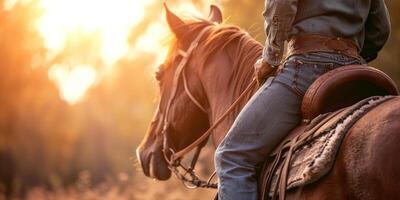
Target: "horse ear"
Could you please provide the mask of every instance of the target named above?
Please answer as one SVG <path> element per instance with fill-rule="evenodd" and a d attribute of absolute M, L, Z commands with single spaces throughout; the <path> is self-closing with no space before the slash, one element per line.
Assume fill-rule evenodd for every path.
<path fill-rule="evenodd" d="M 210 13 L 208 19 L 210 21 L 214 23 L 218 23 L 218 24 L 222 23 L 223 19 L 222 14 L 222 10 L 221 12 L 220 8 L 215 5 L 211 5 L 210 8 Z"/>
<path fill-rule="evenodd" d="M 175 35 L 178 38 L 182 37 L 188 30 L 188 28 L 184 21 L 182 20 L 172 12 L 169 9 L 166 4 L 165 2 L 164 5 L 166 12 L 166 16 L 167 22 L 171 30 Z"/>

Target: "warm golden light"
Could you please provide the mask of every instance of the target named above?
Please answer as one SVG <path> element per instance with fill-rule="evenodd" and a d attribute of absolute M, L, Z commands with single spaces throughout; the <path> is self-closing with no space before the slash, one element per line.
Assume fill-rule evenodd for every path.
<path fill-rule="evenodd" d="M 99 81 L 103 76 L 110 72 L 113 65 L 117 61 L 125 56 L 137 57 L 144 53 L 149 54 L 154 54 L 156 58 L 153 66 L 157 66 L 165 57 L 169 45 L 166 41 L 167 36 L 170 34 L 165 19 L 164 13 L 159 13 L 157 20 L 151 22 L 142 35 L 140 35 L 133 46 L 128 43 L 128 39 L 137 24 L 144 20 L 147 6 L 159 2 L 156 0 L 148 0 L 144 1 L 136 0 L 43 0 L 37 0 L 43 12 L 36 25 L 37 29 L 43 38 L 48 52 L 48 60 L 53 63 L 54 59 L 68 49 L 67 57 L 56 61 L 49 72 L 49 76 L 59 86 L 60 96 L 70 104 L 76 103 L 92 85 Z M 190 17 L 194 16 L 201 16 L 200 11 L 191 3 L 183 0 L 175 5 L 169 5 L 178 15 Z M 4 4 L 6 9 L 11 8 L 17 3 L 22 3 L 32 1 L 30 0 L 6 0 Z M 95 43 L 93 48 L 84 49 L 82 54 L 81 43 L 89 39 L 94 39 L 91 44 Z M 83 86 L 78 89 L 78 85 Z"/>
<path fill-rule="evenodd" d="M 45 44 L 50 52 L 49 57 L 54 56 L 63 51 L 68 40 L 79 39 L 79 34 L 91 35 L 92 34 L 100 38 L 99 51 L 99 55 L 97 55 L 102 62 L 104 66 L 94 68 L 82 61 L 73 61 L 78 65 L 72 66 L 68 64 L 53 66 L 49 76 L 56 81 L 59 86 L 61 96 L 70 103 L 75 103 L 95 81 L 93 80 L 102 68 L 109 68 L 119 59 L 125 55 L 129 49 L 127 39 L 133 26 L 140 22 L 143 18 L 145 14 L 145 7 L 150 1 L 114 0 L 105 0 L 101 1 L 93 0 L 40 0 L 40 6 L 44 9 L 44 13 L 37 24 L 37 29 L 45 40 Z M 79 84 L 82 87 L 78 88 Z"/>
<path fill-rule="evenodd" d="M 50 79 L 54 80 L 59 87 L 61 93 L 61 97 L 71 104 L 75 103 L 80 100 L 85 93 L 88 88 L 95 83 L 96 77 L 96 72 L 92 66 L 84 65 L 79 65 L 69 70 L 67 66 L 59 65 L 54 65 L 49 72 Z"/>
<path fill-rule="evenodd" d="M 145 33 L 140 37 L 138 39 L 135 45 L 135 53 L 141 52 L 148 53 L 157 53 L 157 59 L 154 63 L 161 63 L 164 59 L 167 54 L 167 46 L 168 41 L 166 36 L 169 35 L 169 31 L 167 26 L 163 23 L 160 22 L 161 20 L 151 24 Z M 153 66 L 157 67 L 158 65 L 157 64 L 153 65 Z"/>
<path fill-rule="evenodd" d="M 148 28 L 144 34 L 139 38 L 135 45 L 135 53 L 142 52 L 149 53 L 153 53 L 157 55 L 157 59 L 155 61 L 154 67 L 158 67 L 161 62 L 163 62 L 168 51 L 169 42 L 167 39 L 171 34 L 166 21 L 164 13 L 161 13 L 157 21 L 153 22 Z M 197 17 L 201 18 L 202 14 L 192 3 L 183 1 L 176 6 L 170 6 L 175 12 L 182 16 L 189 18 L 193 18 L 193 16 L 197 16 Z"/>
<path fill-rule="evenodd" d="M 41 6 L 45 9 L 45 13 L 41 18 L 38 24 L 38 29 L 45 39 L 47 48 L 56 51 L 61 51 L 69 34 L 74 32 L 95 33 L 100 33 L 102 40 L 101 49 L 102 57 L 108 65 L 112 64 L 117 59 L 123 55 L 128 48 L 126 40 L 131 28 L 143 19 L 146 5 L 145 1 L 117 0 L 105 0 L 101 1 L 91 0 L 41 0 Z"/>

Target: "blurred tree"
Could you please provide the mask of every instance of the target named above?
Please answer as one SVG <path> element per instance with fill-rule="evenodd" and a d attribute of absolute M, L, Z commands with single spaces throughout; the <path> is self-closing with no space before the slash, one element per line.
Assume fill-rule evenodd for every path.
<path fill-rule="evenodd" d="M 14 176 L 15 184 L 23 187 L 34 184 L 44 183 L 52 173 L 61 173 L 56 169 L 61 169 L 60 164 L 64 157 L 60 152 L 53 149 L 61 149 L 65 146 L 55 141 L 63 140 L 68 144 L 68 135 L 64 131 L 62 121 L 65 122 L 66 104 L 59 99 L 57 89 L 47 76 L 47 68 L 42 64 L 46 53 L 41 39 L 34 27 L 34 21 L 39 14 L 35 3 L 18 4 L 9 10 L 0 9 L 0 101 L 0 150 L 3 155 L 11 155 L 12 159 L 8 160 L 16 167 L 12 169 L 2 168 L 3 172 Z M 2 163 L 5 167 L 8 163 Z M 57 139 L 53 136 L 57 135 Z"/>
<path fill-rule="evenodd" d="M 389 40 L 375 61 L 371 63 L 371 65 L 383 70 L 395 80 L 398 86 L 400 86 L 400 66 L 399 68 L 400 60 L 400 20 L 400 12 L 399 14 L 400 6 L 400 1 L 395 1 L 385 0 L 390 14 L 392 29 L 391 35 Z"/>

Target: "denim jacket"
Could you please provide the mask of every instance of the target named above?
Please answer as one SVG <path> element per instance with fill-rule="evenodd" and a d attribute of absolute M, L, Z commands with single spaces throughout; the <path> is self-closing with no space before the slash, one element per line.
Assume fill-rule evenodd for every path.
<path fill-rule="evenodd" d="M 265 21 L 266 41 L 263 53 L 263 58 L 270 64 L 276 66 L 280 64 L 284 51 L 284 43 L 293 35 L 301 33 L 312 34 L 317 34 L 335 37 L 339 37 L 352 39 L 357 43 L 360 50 L 360 55 L 368 62 L 375 59 L 389 37 L 390 31 L 390 22 L 388 12 L 384 0 L 288 0 L 265 0 L 266 8 L 264 12 Z"/>

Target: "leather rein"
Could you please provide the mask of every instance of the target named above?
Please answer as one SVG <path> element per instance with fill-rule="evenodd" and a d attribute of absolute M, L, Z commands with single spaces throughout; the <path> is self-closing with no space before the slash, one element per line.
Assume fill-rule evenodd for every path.
<path fill-rule="evenodd" d="M 185 91 L 193 103 L 203 112 L 207 113 L 207 109 L 197 100 L 189 89 L 185 73 L 185 68 L 193 51 L 197 48 L 201 39 L 209 28 L 204 28 L 198 35 L 188 48 L 187 51 L 179 50 L 178 51 L 182 58 L 174 74 L 171 94 L 168 101 L 163 122 L 163 128 L 161 133 L 163 137 L 163 155 L 168 164 L 168 168 L 175 173 L 185 186 L 192 189 L 200 187 L 203 188 L 217 188 L 217 183 L 210 183 L 216 173 L 214 172 L 207 181 L 201 180 L 196 174 L 194 170 L 202 148 L 205 144 L 211 134 L 215 129 L 239 104 L 243 98 L 257 86 L 257 81 L 254 79 L 243 92 L 217 120 L 210 128 L 191 144 L 181 150 L 176 152 L 171 146 L 168 141 L 168 134 L 169 123 L 168 119 L 170 108 L 175 98 L 178 89 L 178 85 L 181 75 L 182 77 Z M 192 158 L 190 166 L 186 167 L 182 165 L 181 161 L 184 156 L 196 148 L 196 150 Z"/>

